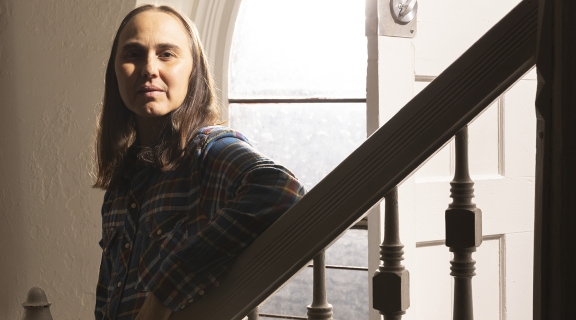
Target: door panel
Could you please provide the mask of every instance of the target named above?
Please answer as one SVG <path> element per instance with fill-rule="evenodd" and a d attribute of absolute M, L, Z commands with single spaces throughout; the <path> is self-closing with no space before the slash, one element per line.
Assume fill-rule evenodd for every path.
<path fill-rule="evenodd" d="M 505 140 L 505 175 L 511 177 L 534 177 L 535 171 L 535 160 L 536 156 L 535 147 L 536 117 L 534 103 L 537 83 L 535 79 L 531 79 L 532 71 L 508 91 L 505 96 L 505 117 L 504 126 L 507 128 Z"/>
<path fill-rule="evenodd" d="M 449 273 L 451 254 L 446 248 L 443 240 L 417 243 L 417 266 L 412 275 L 411 288 L 419 288 L 412 295 L 411 308 L 416 307 L 409 311 L 403 319 L 451 319 L 452 309 L 452 304 L 446 302 L 451 302 L 453 298 L 453 280 Z M 485 238 L 482 245 L 474 255 L 477 261 L 476 268 L 477 276 L 473 278 L 474 296 L 474 313 L 476 319 L 499 319 L 501 294 L 500 279 L 500 274 L 504 271 L 501 267 L 501 262 L 504 258 L 503 253 L 500 249 L 504 236 L 492 236 Z M 419 289 L 424 286 L 425 290 Z"/>
<path fill-rule="evenodd" d="M 520 319 L 532 319 L 532 298 L 533 284 L 532 277 L 533 249 L 532 245 L 534 237 L 534 232 L 521 232 L 519 233 L 511 233 L 506 235 L 506 270 L 508 271 L 504 282 L 505 286 L 506 296 L 505 304 L 507 308 L 507 319 L 511 320 Z"/>
<path fill-rule="evenodd" d="M 483 213 L 483 243 L 473 255 L 477 270 L 473 281 L 475 319 L 532 319 L 532 283 L 535 151 L 536 125 L 534 102 L 536 86 L 535 75 L 533 70 L 500 97 L 482 114 L 469 125 L 469 165 L 475 189 L 474 201 Z M 406 264 L 411 274 L 411 305 L 403 319 L 451 319 L 452 309 L 453 281 L 450 275 L 450 260 L 453 256 L 444 245 L 445 232 L 444 212 L 451 201 L 449 183 L 454 175 L 454 143 L 452 140 L 415 173 L 412 187 L 414 205 L 413 216 L 403 213 L 400 202 L 401 220 L 413 222 L 411 234 L 403 238 L 407 247 L 415 248 L 415 260 L 408 259 Z M 416 94 L 424 88 L 432 78 L 440 73 L 492 26 L 517 4 L 519 0 L 487 1 L 474 0 L 466 1 L 431 0 L 419 1 L 418 34 L 414 39 L 416 81 L 414 87 Z"/>
<path fill-rule="evenodd" d="M 474 201 L 483 213 L 483 236 L 487 238 L 473 255 L 473 259 L 477 261 L 477 274 L 473 279 L 475 318 L 480 319 L 531 319 L 532 262 L 534 194 L 535 120 L 533 103 L 535 92 L 535 81 L 529 79 L 520 81 L 470 125 L 469 138 L 470 170 L 474 181 L 475 195 Z M 447 281 L 452 281 L 449 272 L 451 255 L 443 244 L 444 235 L 444 212 L 450 202 L 449 182 L 453 173 L 453 142 L 436 154 L 416 175 L 414 192 L 416 220 L 414 229 L 416 242 L 416 264 L 410 269 L 412 276 L 411 288 L 413 301 L 408 312 L 419 316 L 405 319 L 446 319 L 445 314 L 453 307 L 446 300 Z M 423 318 L 431 310 L 436 311 Z M 442 306 L 438 306 L 440 300 L 444 301 Z M 436 243 L 426 247 L 425 243 Z"/>
<path fill-rule="evenodd" d="M 497 22 L 520 2 L 519 0 L 468 0 L 464 1 L 442 0 L 427 0 L 418 2 L 418 23 L 417 35 L 414 39 L 415 49 L 415 69 L 417 75 L 437 75 L 445 69 L 478 39 L 483 35 Z"/>

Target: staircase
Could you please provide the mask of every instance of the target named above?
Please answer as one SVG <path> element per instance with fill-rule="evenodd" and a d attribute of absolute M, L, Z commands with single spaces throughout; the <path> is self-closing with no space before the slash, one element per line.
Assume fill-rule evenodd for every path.
<path fill-rule="evenodd" d="M 198 301 L 171 318 L 178 319 L 242 319 L 306 265 L 344 232 L 362 218 L 365 212 L 406 179 L 431 156 L 477 116 L 536 63 L 538 6 L 535 1 L 523 1 L 383 126 L 370 137 L 355 151 L 262 235 L 239 257 L 228 278 L 204 300 Z M 400 319 L 398 315 L 390 315 L 385 319 Z M 464 310 L 463 314 L 472 313 Z"/>

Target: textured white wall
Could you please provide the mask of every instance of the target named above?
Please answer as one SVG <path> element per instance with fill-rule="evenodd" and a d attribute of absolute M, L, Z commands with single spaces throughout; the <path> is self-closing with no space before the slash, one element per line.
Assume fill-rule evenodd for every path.
<path fill-rule="evenodd" d="M 51 308 L 54 319 L 93 319 L 94 295 L 100 252 L 97 242 L 100 238 L 100 209 L 102 192 L 91 189 L 89 172 L 91 165 L 93 130 L 103 90 L 104 69 L 114 32 L 123 15 L 134 7 L 136 0 L 1 0 L 0 5 L 0 263 L 0 319 L 21 319 L 23 312 L 21 305 L 30 286 L 44 287 L 52 304 Z"/>

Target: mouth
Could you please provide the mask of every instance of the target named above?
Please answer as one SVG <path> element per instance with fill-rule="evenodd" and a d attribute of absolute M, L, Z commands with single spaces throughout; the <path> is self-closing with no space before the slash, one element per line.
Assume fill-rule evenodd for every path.
<path fill-rule="evenodd" d="M 148 94 L 157 94 L 165 91 L 160 88 L 152 85 L 141 86 L 137 91 L 137 93 Z"/>

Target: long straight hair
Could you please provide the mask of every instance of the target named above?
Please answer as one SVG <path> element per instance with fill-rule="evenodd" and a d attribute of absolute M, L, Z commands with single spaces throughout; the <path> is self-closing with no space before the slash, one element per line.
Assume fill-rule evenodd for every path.
<path fill-rule="evenodd" d="M 212 78 L 210 73 L 207 59 L 194 24 L 186 16 L 169 6 L 144 5 L 134 9 L 125 16 L 116 33 L 107 66 L 105 77 L 105 85 L 102 110 L 98 120 L 95 145 L 96 180 L 92 187 L 108 190 L 117 188 L 127 181 L 125 177 L 130 171 L 130 164 L 136 160 L 135 156 L 129 150 L 136 140 L 136 123 L 135 114 L 126 107 L 120 96 L 115 69 L 115 59 L 118 48 L 119 37 L 126 24 L 137 14 L 147 11 L 155 11 L 169 13 L 180 20 L 188 33 L 193 61 L 193 67 L 189 80 L 187 94 L 181 106 L 169 113 L 161 133 L 159 142 L 153 146 L 144 148 L 137 153 L 137 158 L 158 168 L 163 171 L 168 171 L 176 169 L 187 154 L 187 146 L 201 127 L 217 124 L 220 117 L 220 108 L 218 103 Z"/>

